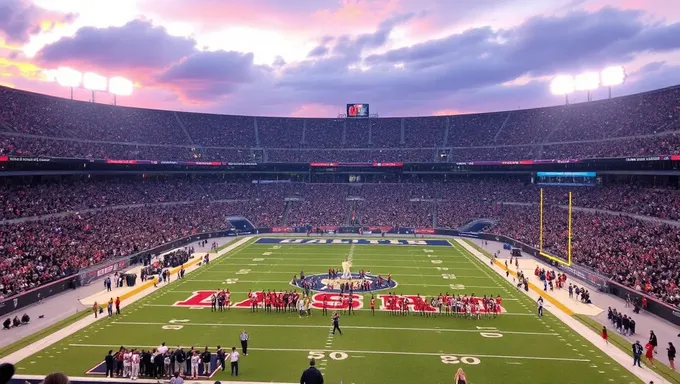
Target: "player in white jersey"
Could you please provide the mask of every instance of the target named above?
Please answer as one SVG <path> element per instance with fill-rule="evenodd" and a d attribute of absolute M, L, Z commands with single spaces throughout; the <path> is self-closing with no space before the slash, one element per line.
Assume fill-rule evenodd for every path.
<path fill-rule="evenodd" d="M 132 354 L 130 350 L 125 350 L 123 353 L 123 377 L 130 377 L 131 371 L 130 372 L 131 366 L 131 358 Z"/>
<path fill-rule="evenodd" d="M 138 377 L 140 369 L 140 355 L 137 351 L 133 351 L 131 355 L 131 357 L 130 362 L 131 360 L 130 375 L 132 380 L 136 380 Z"/>
<path fill-rule="evenodd" d="M 191 375 L 195 380 L 198 376 L 198 370 L 200 362 L 200 357 L 198 353 L 199 352 L 194 352 L 190 359 L 191 369 Z"/>

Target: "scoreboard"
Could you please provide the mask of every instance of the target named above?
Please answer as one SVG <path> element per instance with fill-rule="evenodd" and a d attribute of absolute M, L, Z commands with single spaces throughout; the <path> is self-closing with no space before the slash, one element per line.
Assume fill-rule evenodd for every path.
<path fill-rule="evenodd" d="M 578 186 L 593 186 L 598 185 L 600 181 L 597 177 L 596 172 L 536 172 L 536 176 L 534 182 L 538 185 L 555 185 Z"/>
<path fill-rule="evenodd" d="M 365 103 L 356 103 L 354 104 L 347 104 L 346 111 L 346 116 L 349 118 L 369 118 L 369 104 Z"/>

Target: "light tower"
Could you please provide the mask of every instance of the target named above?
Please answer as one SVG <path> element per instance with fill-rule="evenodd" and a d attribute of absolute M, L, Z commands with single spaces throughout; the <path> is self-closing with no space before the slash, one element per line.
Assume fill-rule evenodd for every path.
<path fill-rule="evenodd" d="M 95 93 L 98 91 L 107 92 L 107 80 L 105 77 L 92 72 L 86 72 L 83 77 L 83 88 L 91 91 L 91 102 L 95 102 Z"/>
<path fill-rule="evenodd" d="M 558 75 L 554 77 L 550 84 L 551 92 L 556 95 L 565 95 L 566 104 L 569 104 L 568 95 L 576 91 L 587 91 L 587 101 L 592 101 L 591 92 L 601 87 L 608 87 L 608 98 L 611 98 L 612 92 L 612 87 L 623 84 L 626 78 L 625 69 L 621 66 L 612 66 L 606 68 L 599 72 L 592 71 L 579 74 L 575 76 L 569 75 Z"/>
<path fill-rule="evenodd" d="M 574 80 L 573 76 L 569 75 L 559 75 L 554 77 L 551 83 L 551 92 L 555 95 L 565 95 L 565 105 L 569 105 L 569 94 L 574 92 Z"/>
<path fill-rule="evenodd" d="M 586 72 L 578 75 L 574 77 L 574 87 L 575 91 L 587 91 L 587 101 L 589 102 L 592 100 L 591 95 L 591 91 L 598 89 L 600 85 L 599 73 L 595 72 Z"/>
<path fill-rule="evenodd" d="M 45 76 L 51 81 L 55 80 L 61 85 L 70 88 L 70 97 L 72 101 L 74 97 L 74 88 L 82 88 L 91 91 L 91 102 L 95 102 L 96 98 L 96 92 L 106 92 L 113 95 L 113 104 L 117 105 L 117 95 L 128 96 L 132 94 L 134 89 L 133 82 L 125 78 L 118 76 L 109 79 L 93 72 L 88 72 L 83 75 L 81 72 L 68 67 L 60 67 L 55 71 L 49 70 L 45 71 Z"/>
<path fill-rule="evenodd" d="M 616 86 L 620 85 L 624 83 L 627 76 L 625 70 L 622 66 L 614 66 L 605 68 L 601 73 L 601 82 L 603 87 L 608 87 L 608 98 L 612 99 L 611 98 L 612 92 L 612 86 Z"/>
<path fill-rule="evenodd" d="M 109 91 L 113 96 L 113 104 L 117 106 L 117 95 L 128 96 L 132 94 L 134 87 L 133 83 L 129 80 L 122 77 L 113 77 L 109 79 Z"/>
<path fill-rule="evenodd" d="M 73 101 L 73 92 L 74 88 L 80 87 L 82 80 L 82 73 L 67 67 L 61 67 L 57 69 L 56 76 L 56 81 L 62 86 L 70 88 L 70 97 Z"/>

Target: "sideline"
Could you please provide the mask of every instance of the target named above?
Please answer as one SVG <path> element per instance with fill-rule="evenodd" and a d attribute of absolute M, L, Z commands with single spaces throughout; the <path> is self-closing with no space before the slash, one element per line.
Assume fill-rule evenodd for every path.
<path fill-rule="evenodd" d="M 442 356 L 451 355 L 467 357 L 486 358 L 494 358 L 518 360 L 557 361 L 583 363 L 591 363 L 590 359 L 559 357 L 529 356 L 513 355 L 472 354 L 457 352 L 419 352 L 397 351 L 356 350 L 337 350 L 337 352 L 343 352 L 347 354 L 365 354 L 388 355 L 419 356 Z M 299 352 L 308 353 L 322 350 L 320 349 L 290 348 L 248 348 L 249 350 L 262 351 L 285 352 Z M 110 345 L 88 344 L 68 344 L 72 347 L 87 347 L 110 348 Z M 128 345 L 132 348 L 152 348 L 155 346 L 141 345 Z M 179 346 L 185 348 L 191 348 L 188 346 Z"/>
<path fill-rule="evenodd" d="M 574 313 L 549 295 L 543 293 L 542 289 L 529 282 L 530 292 L 521 291 L 530 297 L 535 300 L 540 296 L 542 296 L 555 306 L 553 307 L 547 306 L 543 307 L 550 312 L 558 319 L 614 360 L 636 377 L 646 383 L 652 381 L 657 384 L 672 384 L 656 373 L 645 368 L 636 368 L 631 366 L 632 355 L 630 356 L 617 347 L 610 344 L 603 344 L 600 336 L 571 316 Z M 456 243 L 482 262 L 488 266 L 489 259 L 463 239 L 455 238 Z M 497 263 L 500 269 L 491 268 L 493 271 L 498 274 L 504 279 L 503 273 L 507 270 L 503 264 Z M 510 270 L 511 275 L 516 276 L 514 272 Z"/>
<path fill-rule="evenodd" d="M 3 358 L 3 362 L 15 364 L 48 347 L 92 324 L 99 320 L 108 318 L 104 315 L 97 318 L 89 316 L 65 327 Z M 124 308 L 130 305 L 154 292 L 158 289 L 154 287 L 155 279 L 143 283 L 137 288 L 127 293 L 131 295 L 127 300 L 121 302 L 121 307 Z M 215 260 L 251 240 L 253 236 L 247 236 L 229 245 L 215 255 L 211 260 Z M 190 268 L 185 268 L 186 273 L 190 273 L 200 268 L 197 265 L 200 259 L 197 257 L 190 261 L 191 265 Z M 175 274 L 180 270 L 180 266 L 170 270 L 171 274 Z M 120 295 L 122 300 L 124 295 Z"/>

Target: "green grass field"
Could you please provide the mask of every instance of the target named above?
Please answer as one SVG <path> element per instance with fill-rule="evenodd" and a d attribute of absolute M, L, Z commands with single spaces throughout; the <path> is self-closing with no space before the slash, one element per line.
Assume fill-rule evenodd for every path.
<path fill-rule="evenodd" d="M 452 240 L 452 246 L 345 245 L 311 244 L 249 244 L 187 275 L 186 279 L 165 285 L 156 292 L 125 308 L 122 315 L 103 319 L 18 364 L 20 374 L 45 374 L 59 370 L 71 376 L 80 376 L 102 361 L 107 351 L 122 346 L 151 349 L 164 341 L 170 346 L 195 346 L 201 350 L 207 345 L 214 353 L 216 345 L 237 346 L 239 332 L 245 328 L 250 335 L 249 354 L 241 359 L 239 380 L 255 382 L 297 382 L 310 357 L 315 357 L 327 383 L 450 383 L 457 368 L 462 366 L 472 384 L 569 383 L 642 383 L 626 370 L 548 313 L 540 319 L 536 315 L 534 302 Z M 341 314 L 342 335 L 329 335 L 331 320 L 317 309 L 312 309 L 312 316 L 300 318 L 297 313 L 252 312 L 247 308 L 232 308 L 225 312 L 211 312 L 209 306 L 176 306 L 199 291 L 232 290 L 232 302 L 244 301 L 249 290 L 289 290 L 292 276 L 304 269 L 305 275 L 326 274 L 329 268 L 337 268 L 349 254 L 353 259 L 353 272 L 363 269 L 385 276 L 390 273 L 398 285 L 393 291 L 405 295 L 433 296 L 442 293 L 502 296 L 504 312 L 496 318 L 469 319 L 450 316 L 394 316 L 386 311 L 376 311 L 375 316 L 368 310 L 370 294 L 363 295 L 363 308 L 351 316 Z M 213 380 L 235 380 L 226 372 L 217 372 Z M 374 295 L 387 294 L 387 289 Z"/>

